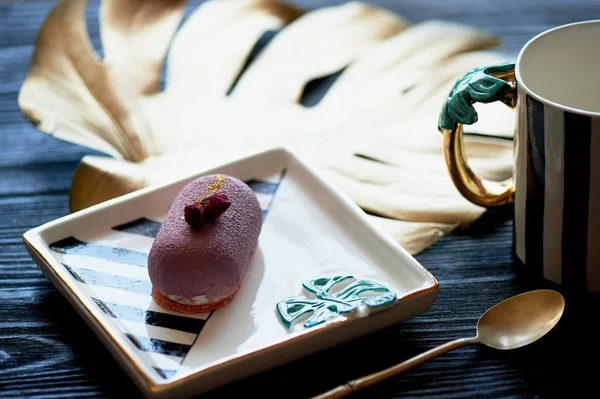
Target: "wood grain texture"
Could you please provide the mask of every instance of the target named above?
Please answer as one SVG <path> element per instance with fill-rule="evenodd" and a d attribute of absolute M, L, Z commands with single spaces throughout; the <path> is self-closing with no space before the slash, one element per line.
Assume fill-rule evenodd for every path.
<path fill-rule="evenodd" d="M 59 141 L 37 131 L 23 119 L 17 106 L 17 94 L 26 73 L 37 30 L 53 2 L 47 1 L 4 2 L 0 2 L 0 397 L 57 398 L 91 397 L 96 398 L 140 397 L 139 393 L 99 341 L 65 300 L 36 267 L 22 244 L 21 236 L 26 230 L 68 214 L 68 189 L 75 167 L 82 156 L 94 153 L 89 150 Z M 530 280 L 512 255 L 512 214 L 510 209 L 498 209 L 485 215 L 467 230 L 453 232 L 417 257 L 440 282 L 440 296 L 428 311 L 406 322 L 208 393 L 203 398 L 260 396 L 269 397 L 306 398 L 363 375 L 377 371 L 449 340 L 474 333 L 478 316 L 490 306 L 507 297 L 545 284 Z M 600 299 L 567 296 L 566 312 L 557 328 L 541 341 L 519 350 L 503 352 L 480 347 L 462 348 L 427 362 L 405 373 L 356 394 L 355 398 L 505 398 L 539 398 L 572 397 L 595 388 L 595 360 L 600 354 L 593 317 L 598 314 Z M 600 18 L 600 3 L 584 0 L 508 0 L 503 2 L 488 0 L 381 0 L 372 2 L 395 11 L 414 22 L 430 19 L 449 19 L 479 26 L 500 37 L 507 52 L 514 55 L 531 36 L 555 25 L 586 19 Z M 93 44 L 98 48 L 99 38 L 96 2 L 92 2 L 85 12 Z M 293 5 L 310 8 L 343 3 L 339 0 L 294 0 Z M 318 98 L 327 88 L 327 78 L 313 85 L 305 97 Z M 294 386 L 283 397 L 281 386 Z M 588 358 L 593 362 L 589 369 L 581 363 Z"/>

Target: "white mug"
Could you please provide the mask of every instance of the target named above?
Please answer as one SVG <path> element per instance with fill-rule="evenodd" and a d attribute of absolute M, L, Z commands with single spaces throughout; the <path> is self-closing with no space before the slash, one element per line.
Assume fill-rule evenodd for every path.
<path fill-rule="evenodd" d="M 473 69 L 458 80 L 445 102 L 439 119 L 439 130 L 444 134 L 444 150 L 449 173 L 457 189 L 470 201 L 488 207 L 514 203 L 514 251 L 519 260 L 534 274 L 559 285 L 562 290 L 600 292 L 600 19 L 556 27 L 534 37 L 522 48 L 515 63 L 508 63 Z M 469 167 L 464 154 L 462 124 L 472 124 L 478 120 L 472 103 L 500 101 L 516 109 L 514 144 L 514 174 L 507 182 L 491 182 L 478 178 Z"/>

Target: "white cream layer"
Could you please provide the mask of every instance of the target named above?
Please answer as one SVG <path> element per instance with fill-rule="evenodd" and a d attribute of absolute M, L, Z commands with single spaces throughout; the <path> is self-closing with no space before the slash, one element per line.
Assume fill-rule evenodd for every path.
<path fill-rule="evenodd" d="M 193 305 L 191 306 L 206 304 L 209 302 L 206 296 L 202 295 L 189 298 L 180 296 L 178 295 L 167 295 L 168 298 L 176 302 L 187 305 Z"/>

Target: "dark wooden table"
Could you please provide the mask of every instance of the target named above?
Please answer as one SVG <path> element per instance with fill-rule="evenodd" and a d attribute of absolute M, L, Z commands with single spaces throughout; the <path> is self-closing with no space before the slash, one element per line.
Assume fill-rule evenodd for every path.
<path fill-rule="evenodd" d="M 26 73 L 37 30 L 53 2 L 8 2 L 0 0 L 0 397 L 68 398 L 73 397 L 140 397 L 139 392 L 91 331 L 37 268 L 23 246 L 21 236 L 26 230 L 68 214 L 68 186 L 77 163 L 89 150 L 54 139 L 35 130 L 22 116 L 17 105 L 17 95 Z M 542 282 L 531 280 L 512 255 L 512 209 L 498 209 L 487 213 L 466 231 L 458 231 L 440 241 L 418 256 L 419 261 L 436 276 L 440 284 L 439 298 L 428 311 L 412 319 L 376 333 L 232 384 L 203 396 L 208 398 L 254 396 L 306 398 L 357 377 L 380 370 L 452 339 L 473 335 L 478 318 L 488 307 L 514 294 L 546 285 Z M 566 311 L 557 328 L 541 340 L 525 348 L 504 352 L 481 347 L 466 347 L 452 351 L 355 395 L 364 398 L 423 397 L 457 398 L 502 397 L 574 397 L 583 392 L 597 392 L 599 341 L 594 319 L 600 316 L 600 302 L 597 298 L 567 296 Z M 500 37 L 508 54 L 513 58 L 528 39 L 547 28 L 575 21 L 600 18 L 600 2 L 588 0 L 380 0 L 375 3 L 393 10 L 414 22 L 435 18 L 459 21 L 479 26 Z M 86 14 L 94 43 L 98 44 L 98 23 L 93 5 Z M 295 0 L 295 4 L 309 8 L 343 2 L 320 0 Z"/>

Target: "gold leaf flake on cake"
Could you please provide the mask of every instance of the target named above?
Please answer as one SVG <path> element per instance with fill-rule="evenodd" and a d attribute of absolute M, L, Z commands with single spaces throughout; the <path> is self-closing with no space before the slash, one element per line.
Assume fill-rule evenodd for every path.
<path fill-rule="evenodd" d="M 211 194 L 216 194 L 225 182 L 225 176 L 221 174 L 217 176 L 214 182 L 207 184 L 207 187 Z"/>

